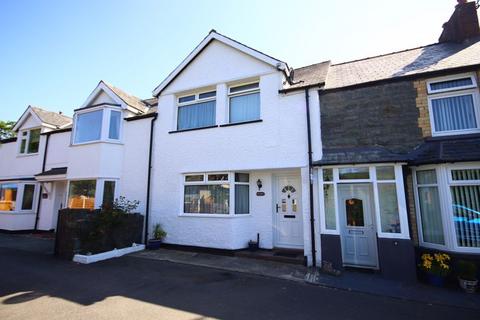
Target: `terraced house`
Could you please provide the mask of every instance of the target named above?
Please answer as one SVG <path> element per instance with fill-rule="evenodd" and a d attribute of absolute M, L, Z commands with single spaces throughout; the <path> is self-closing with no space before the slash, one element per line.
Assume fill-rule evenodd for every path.
<path fill-rule="evenodd" d="M 155 223 L 161 223 L 168 233 L 166 244 L 237 251 L 246 248 L 249 241 L 259 239 L 260 248 L 271 250 L 286 249 L 305 258 L 306 264 L 375 269 L 385 277 L 410 281 L 416 278 L 415 254 L 431 248 L 477 259 L 480 253 L 480 104 L 478 80 L 480 76 L 480 31 L 475 3 L 467 2 L 458 5 L 436 44 L 339 64 L 328 61 L 295 69 L 284 62 L 213 31 L 154 89 L 152 99 L 139 99 L 101 81 L 71 118 L 30 106 L 15 125 L 17 137 L 0 143 L 0 228 L 7 230 L 50 230 L 56 228 L 56 216 L 59 208 L 94 208 L 121 195 L 140 202 L 139 211 L 146 216 L 145 240 Z"/>

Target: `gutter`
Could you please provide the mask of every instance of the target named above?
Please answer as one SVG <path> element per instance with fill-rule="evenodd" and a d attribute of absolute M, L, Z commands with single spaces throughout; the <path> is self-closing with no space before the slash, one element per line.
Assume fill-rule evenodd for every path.
<path fill-rule="evenodd" d="M 144 235 L 144 244 L 146 245 L 148 241 L 149 222 L 150 206 L 151 179 L 152 161 L 153 139 L 154 127 L 154 123 L 157 119 L 158 114 L 157 113 L 148 117 L 152 117 L 151 122 L 150 130 L 149 153 L 148 157 L 147 184 L 147 192 L 146 205 Z M 147 117 L 142 117 L 145 118 Z"/>
<path fill-rule="evenodd" d="M 316 265 L 316 257 L 315 234 L 315 230 L 314 221 L 315 223 L 314 214 L 314 203 L 313 198 L 314 194 L 313 189 L 313 167 L 312 150 L 311 131 L 310 116 L 309 91 L 308 93 L 309 88 L 305 88 L 306 115 L 307 119 L 307 126 L 308 148 L 308 155 L 309 177 L 309 198 L 310 220 L 311 242 L 312 265 L 315 269 Z"/>
<path fill-rule="evenodd" d="M 39 196 L 37 206 L 35 221 L 34 230 L 37 231 L 40 211 L 42 199 L 42 194 L 43 188 L 41 183 L 40 185 Z M 48 146 L 49 142 L 50 134 L 46 134 L 46 140 L 44 152 L 42 167 L 42 171 L 40 172 L 44 172 L 45 171 L 47 155 L 48 151 Z"/>

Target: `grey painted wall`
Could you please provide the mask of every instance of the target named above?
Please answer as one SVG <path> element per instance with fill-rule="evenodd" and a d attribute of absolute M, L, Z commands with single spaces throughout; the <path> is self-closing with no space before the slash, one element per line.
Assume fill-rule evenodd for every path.
<path fill-rule="evenodd" d="M 394 152 L 405 153 L 411 150 L 422 141 L 422 134 L 418 124 L 419 111 L 416 106 L 416 91 L 411 80 L 367 87 L 333 92 L 320 95 L 322 137 L 323 149 L 376 146 L 377 145 L 385 147 Z"/>
<path fill-rule="evenodd" d="M 378 238 L 378 252 L 380 268 L 380 271 L 383 277 L 390 279 L 398 280 L 404 282 L 415 282 L 417 279 L 414 244 L 411 240 L 395 239 Z"/>

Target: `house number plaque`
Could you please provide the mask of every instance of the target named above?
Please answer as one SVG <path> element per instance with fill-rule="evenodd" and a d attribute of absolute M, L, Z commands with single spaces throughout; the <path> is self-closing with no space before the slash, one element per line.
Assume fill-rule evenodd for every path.
<path fill-rule="evenodd" d="M 257 192 L 256 195 L 259 196 L 265 196 L 265 192 Z"/>

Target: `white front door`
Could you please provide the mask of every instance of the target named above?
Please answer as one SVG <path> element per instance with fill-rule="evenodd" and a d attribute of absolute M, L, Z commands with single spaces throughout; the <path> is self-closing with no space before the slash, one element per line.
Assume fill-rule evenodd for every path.
<path fill-rule="evenodd" d="M 378 268 L 377 244 L 372 192 L 372 186 L 369 184 L 349 184 L 347 185 L 338 185 L 339 203 L 339 213 L 343 264 L 349 266 L 354 266 L 372 268 Z"/>
<path fill-rule="evenodd" d="M 274 210 L 275 247 L 286 248 L 303 248 L 303 222 L 301 206 L 301 189 L 300 178 L 296 176 L 278 176 L 276 184 L 276 202 Z"/>

